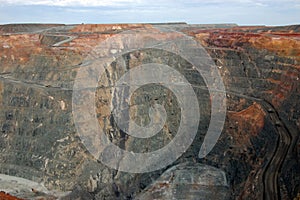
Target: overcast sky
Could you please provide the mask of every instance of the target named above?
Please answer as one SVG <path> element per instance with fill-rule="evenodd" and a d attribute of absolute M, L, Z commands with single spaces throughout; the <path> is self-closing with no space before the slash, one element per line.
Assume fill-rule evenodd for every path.
<path fill-rule="evenodd" d="M 137 0 L 0 0 L 0 24 L 13 23 L 65 23 L 69 24 L 78 23 L 132 23 L 155 22 L 182 22 L 202 24 L 213 23 L 236 23 L 242 25 L 251 25 L 255 24 L 274 25 L 300 24 L 300 0 L 176 0 L 159 0 L 155 1 Z"/>

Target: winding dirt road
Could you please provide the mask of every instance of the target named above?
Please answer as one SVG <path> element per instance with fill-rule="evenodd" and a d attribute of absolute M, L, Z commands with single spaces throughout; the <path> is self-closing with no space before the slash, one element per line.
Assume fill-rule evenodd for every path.
<path fill-rule="evenodd" d="M 274 200 L 281 199 L 280 192 L 280 188 L 278 183 L 279 181 L 279 175 L 281 171 L 282 167 L 283 164 L 288 152 L 291 145 L 292 136 L 280 118 L 279 115 L 273 106 L 265 101 L 261 101 L 261 105 L 269 112 L 269 115 L 271 120 L 275 126 L 278 136 L 276 147 L 276 149 L 270 161 L 266 167 L 265 167 L 263 175 L 264 187 L 264 199 L 269 200 Z"/>

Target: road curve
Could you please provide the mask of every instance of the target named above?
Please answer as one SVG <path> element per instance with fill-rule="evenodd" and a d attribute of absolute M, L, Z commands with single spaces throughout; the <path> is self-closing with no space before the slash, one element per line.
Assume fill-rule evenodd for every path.
<path fill-rule="evenodd" d="M 265 108 L 266 108 L 270 115 L 269 115 L 271 120 L 275 126 L 278 136 L 275 153 L 273 155 L 270 161 L 267 165 L 264 170 L 263 176 L 264 186 L 264 199 L 269 200 L 277 200 L 281 199 L 280 192 L 280 188 L 278 183 L 279 181 L 279 175 L 282 168 L 282 166 L 286 157 L 291 144 L 292 137 L 285 125 L 280 118 L 278 113 L 277 112 L 273 107 L 273 106 L 265 101 L 261 101 L 261 105 Z"/>

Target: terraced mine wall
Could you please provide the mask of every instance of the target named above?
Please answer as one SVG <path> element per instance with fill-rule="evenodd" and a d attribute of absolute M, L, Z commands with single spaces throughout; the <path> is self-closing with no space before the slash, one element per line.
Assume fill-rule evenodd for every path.
<path fill-rule="evenodd" d="M 300 26 L 274 27 L 243 27 L 232 25 L 145 24 L 83 25 L 0 25 L 0 173 L 30 180 L 42 184 L 52 196 L 58 195 L 54 191 L 66 192 L 63 198 L 70 199 L 80 198 L 111 199 L 133 199 L 140 197 L 153 198 L 153 193 L 163 199 L 180 194 L 169 188 L 174 188 L 181 193 L 189 192 L 183 188 L 196 188 L 188 195 L 192 199 L 216 190 L 215 196 L 231 199 L 294 199 L 300 191 L 300 145 L 299 141 L 300 115 Z M 100 43 L 125 31 L 144 29 L 154 30 L 156 26 L 174 30 L 198 42 L 211 58 L 222 78 L 226 93 L 226 115 L 224 127 L 221 135 L 211 152 L 204 158 L 199 158 L 198 154 L 209 126 L 211 114 L 211 100 L 205 81 L 187 60 L 176 54 L 155 48 L 139 49 L 123 54 L 122 58 L 127 71 L 139 65 L 153 62 L 172 66 L 187 78 L 193 87 L 198 100 L 201 113 L 196 135 L 189 148 L 173 163 L 153 172 L 143 173 L 128 173 L 107 167 L 94 157 L 83 143 L 74 121 L 72 110 L 72 99 L 74 83 L 80 69 L 89 64 L 87 59 Z M 114 96 L 118 100 L 120 94 L 114 92 L 112 87 L 98 87 L 95 94 L 97 119 L 110 141 L 121 148 L 131 152 L 149 152 L 157 150 L 170 143 L 175 136 L 180 124 L 181 114 L 180 103 L 169 89 L 158 84 L 148 84 L 138 89 L 132 97 L 132 107 L 138 115 L 130 116 L 140 125 L 145 126 L 150 123 L 149 108 L 155 103 L 163 105 L 166 111 L 167 121 L 157 136 L 144 140 L 130 136 L 118 127 L 109 108 Z M 180 177 L 193 177 L 203 169 L 213 171 L 216 169 L 221 170 L 215 174 L 225 174 L 227 183 L 221 189 L 212 185 L 205 190 L 201 187 L 197 189 L 201 181 L 167 181 L 165 177 L 170 178 L 168 169 L 174 170 L 174 174 Z M 105 83 L 116 83 L 124 72 L 119 68 L 117 59 L 107 69 L 102 78 Z M 179 166 L 187 162 L 192 175 L 188 175 L 189 171 Z M 18 197 L 25 198 L 27 194 L 20 192 Z M 123 41 L 116 41 L 116 46 L 120 46 Z M 175 187 L 174 184 L 181 184 L 181 188 Z M 166 193 L 154 192 L 160 189 Z M 201 167 L 205 165 L 213 167 Z"/>

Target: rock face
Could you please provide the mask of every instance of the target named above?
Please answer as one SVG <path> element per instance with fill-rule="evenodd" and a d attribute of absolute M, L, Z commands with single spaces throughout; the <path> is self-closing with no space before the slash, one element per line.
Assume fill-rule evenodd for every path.
<path fill-rule="evenodd" d="M 188 199 L 198 199 L 216 190 L 220 198 L 237 199 L 294 199 L 300 191 L 300 144 L 299 140 L 300 120 L 300 26 L 274 27 L 241 27 L 233 25 L 209 25 L 167 24 L 159 25 L 143 24 L 117 25 L 32 25 L 0 25 L 0 32 L 0 173 L 31 180 L 38 183 L 50 191 L 71 192 L 63 199 L 139 199 L 152 198 L 154 194 L 163 199 L 167 193 L 174 199 L 193 193 Z M 181 118 L 180 102 L 169 89 L 158 84 L 148 84 L 136 90 L 129 101 L 132 110 L 128 116 L 140 126 L 146 126 L 152 123 L 149 108 L 156 104 L 160 104 L 165 108 L 167 120 L 160 132 L 151 138 L 143 139 L 130 136 L 119 128 L 109 107 L 125 93 L 116 92 L 113 87 L 125 72 L 143 64 L 156 63 L 171 66 L 182 74 L 192 86 L 198 99 L 201 114 L 196 136 L 188 149 L 173 163 L 159 170 L 146 173 L 129 173 L 110 168 L 98 161 L 91 153 L 76 128 L 72 111 L 72 99 L 74 82 L 78 77 L 79 70 L 93 62 L 100 56 L 96 46 L 108 39 L 130 30 L 149 29 L 153 30 L 157 28 L 174 30 L 199 42 L 217 67 L 225 86 L 227 115 L 222 133 L 212 151 L 204 158 L 198 158 L 199 150 L 203 142 L 211 120 L 211 97 L 204 79 L 186 59 L 177 54 L 157 48 L 136 49 L 122 55 L 109 64 L 95 91 L 95 111 L 97 119 L 105 134 L 112 143 L 129 152 L 142 153 L 155 151 L 170 143 L 176 135 Z M 199 177 L 213 171 L 212 184 L 207 189 L 201 184 L 202 178 L 195 182 L 190 181 L 184 182 L 184 178 Z M 164 185 L 171 173 L 180 178 L 170 182 L 157 193 L 148 191 L 157 191 L 158 186 Z M 217 179 L 224 171 L 228 185 L 220 188 Z M 158 32 L 159 40 L 164 41 L 167 36 Z M 122 41 L 115 40 L 114 47 L 122 46 Z M 119 48 L 109 48 L 112 54 L 117 53 Z M 126 68 L 118 67 L 121 62 Z M 51 198 L 56 195 L 52 192 Z"/>
<path fill-rule="evenodd" d="M 136 197 L 136 199 L 142 199 L 146 200 L 155 199 L 193 199 L 197 200 L 202 199 L 228 199 L 228 185 L 226 176 L 224 171 L 212 167 L 204 165 L 196 165 L 194 164 L 190 165 L 186 163 L 173 167 L 164 172 L 159 179 L 155 181 L 155 183 L 146 188 L 144 192 Z"/>

